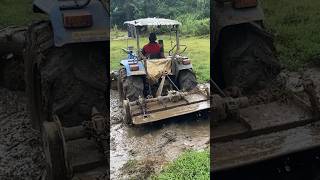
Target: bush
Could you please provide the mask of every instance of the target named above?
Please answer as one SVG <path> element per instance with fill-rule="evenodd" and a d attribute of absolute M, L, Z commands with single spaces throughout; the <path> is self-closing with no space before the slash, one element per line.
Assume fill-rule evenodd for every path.
<path fill-rule="evenodd" d="M 193 35 L 197 36 L 206 35 L 210 34 L 210 18 L 203 18 L 201 15 L 197 14 L 185 14 L 178 17 L 177 20 L 181 22 L 182 24 L 181 30 L 182 34 L 187 35 Z"/>

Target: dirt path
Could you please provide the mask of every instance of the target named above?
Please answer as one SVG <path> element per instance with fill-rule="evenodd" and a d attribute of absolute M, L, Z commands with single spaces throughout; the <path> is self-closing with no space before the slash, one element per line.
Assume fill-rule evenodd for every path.
<path fill-rule="evenodd" d="M 38 180 L 41 176 L 42 170 L 44 167 L 44 157 L 42 153 L 40 140 L 37 132 L 32 131 L 29 122 L 29 118 L 26 106 L 26 100 L 22 92 L 18 92 L 10 91 L 6 89 L 0 88 L 0 180 L 18 180 L 22 179 L 29 180 Z"/>
<path fill-rule="evenodd" d="M 147 179 L 152 173 L 160 171 L 165 164 L 173 160 L 186 150 L 191 149 L 195 149 L 197 150 L 206 148 L 209 144 L 209 120 L 193 117 L 184 117 L 179 119 L 175 119 L 138 127 L 128 127 L 122 124 L 122 110 L 119 106 L 118 95 L 116 91 L 111 90 L 110 94 L 111 122 L 111 139 L 110 150 L 111 170 L 111 179 Z"/>

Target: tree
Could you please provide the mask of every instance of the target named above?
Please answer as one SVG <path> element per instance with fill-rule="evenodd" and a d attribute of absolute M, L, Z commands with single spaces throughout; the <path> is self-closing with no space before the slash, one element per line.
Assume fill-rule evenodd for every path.
<path fill-rule="evenodd" d="M 111 26 L 117 25 L 120 27 L 122 27 L 124 21 L 140 18 L 151 17 L 157 17 L 170 18 L 174 19 L 181 15 L 188 14 L 197 14 L 198 18 L 210 18 L 210 0 L 174 0 L 176 1 L 168 0 L 117 0 L 115 1 L 111 1 Z"/>

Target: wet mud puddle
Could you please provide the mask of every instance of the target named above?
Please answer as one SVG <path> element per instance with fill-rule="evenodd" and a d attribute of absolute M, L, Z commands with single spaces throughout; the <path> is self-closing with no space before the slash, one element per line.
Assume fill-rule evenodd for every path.
<path fill-rule="evenodd" d="M 209 145 L 209 137 L 210 123 L 208 119 L 184 116 L 177 119 L 164 120 L 164 121 L 136 127 L 128 127 L 122 123 L 122 116 L 123 112 L 118 99 L 118 92 L 111 90 L 110 95 L 111 127 L 110 140 L 111 138 L 110 149 L 110 157 L 111 179 L 146 179 L 151 175 L 160 171 L 162 167 L 176 158 L 185 151 L 190 149 L 199 150 L 207 148 Z"/>

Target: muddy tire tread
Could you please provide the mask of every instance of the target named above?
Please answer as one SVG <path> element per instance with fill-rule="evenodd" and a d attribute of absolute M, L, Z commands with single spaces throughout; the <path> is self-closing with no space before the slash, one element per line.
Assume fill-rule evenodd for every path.
<path fill-rule="evenodd" d="M 266 83 L 274 78 L 280 71 L 280 66 L 274 54 L 274 47 L 272 38 L 268 37 L 264 29 L 260 29 L 254 28 L 249 25 L 239 25 L 222 34 L 222 43 L 220 43 L 222 48 L 221 58 L 224 80 L 226 87 L 239 87 L 240 89 L 245 91 L 255 89 L 260 89 L 264 87 L 264 83 Z M 237 43 L 242 42 L 244 43 Z"/>
<path fill-rule="evenodd" d="M 193 89 L 197 86 L 197 82 L 196 77 L 194 73 L 191 69 L 185 69 L 187 70 L 182 70 L 179 72 L 178 81 L 180 90 L 185 91 L 189 91 Z"/>
<path fill-rule="evenodd" d="M 137 100 L 140 97 L 138 96 L 144 97 L 144 92 L 143 94 L 144 88 L 143 78 L 140 76 L 127 76 L 124 81 L 123 85 L 124 93 L 124 97 L 125 97 L 131 101 Z"/>

